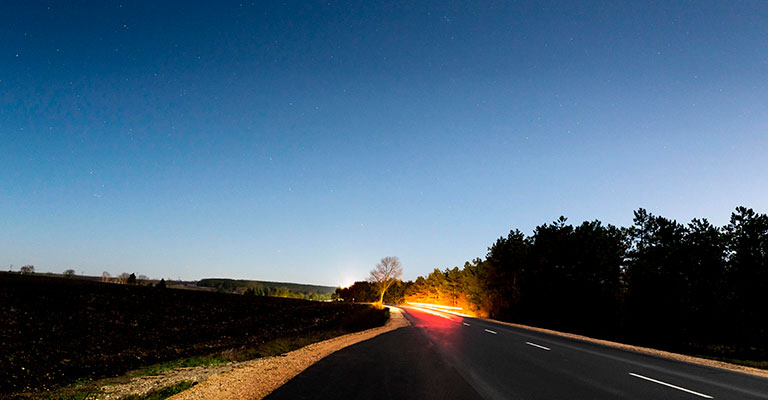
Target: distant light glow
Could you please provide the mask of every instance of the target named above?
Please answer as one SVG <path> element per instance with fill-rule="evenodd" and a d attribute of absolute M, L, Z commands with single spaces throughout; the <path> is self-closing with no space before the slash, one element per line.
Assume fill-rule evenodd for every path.
<path fill-rule="evenodd" d="M 351 287 L 354 283 L 355 282 L 354 278 L 348 277 L 346 277 L 338 283 L 337 286 L 343 288 L 347 288 Z"/>

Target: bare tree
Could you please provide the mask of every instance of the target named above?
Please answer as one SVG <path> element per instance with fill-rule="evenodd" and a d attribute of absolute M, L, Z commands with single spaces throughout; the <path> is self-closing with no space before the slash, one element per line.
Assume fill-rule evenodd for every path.
<path fill-rule="evenodd" d="M 127 273 L 128 272 L 124 272 L 115 278 L 115 281 L 120 284 L 124 284 L 128 283 L 129 279 L 131 274 Z M 134 279 L 135 281 L 135 277 L 134 275 Z"/>
<path fill-rule="evenodd" d="M 403 271 L 398 257 L 388 257 L 383 258 L 370 273 L 369 281 L 376 287 L 379 293 L 380 299 L 377 304 L 380 308 L 383 304 L 383 297 L 389 287 L 402 276 Z"/>
<path fill-rule="evenodd" d="M 109 272 L 105 271 L 102 274 L 100 281 L 103 282 L 110 282 L 111 280 L 111 275 Z"/>
<path fill-rule="evenodd" d="M 35 267 L 32 265 L 25 265 L 20 268 L 20 273 L 23 274 L 34 274 L 35 270 Z"/>

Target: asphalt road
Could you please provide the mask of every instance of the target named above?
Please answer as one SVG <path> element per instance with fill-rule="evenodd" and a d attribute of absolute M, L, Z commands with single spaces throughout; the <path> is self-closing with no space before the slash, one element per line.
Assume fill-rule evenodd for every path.
<path fill-rule="evenodd" d="M 275 399 L 533 399 L 768 399 L 768 379 L 631 352 L 473 318 L 468 318 L 413 308 L 403 308 L 413 326 L 400 329 L 349 347 L 327 357 L 306 370 L 267 398 Z"/>

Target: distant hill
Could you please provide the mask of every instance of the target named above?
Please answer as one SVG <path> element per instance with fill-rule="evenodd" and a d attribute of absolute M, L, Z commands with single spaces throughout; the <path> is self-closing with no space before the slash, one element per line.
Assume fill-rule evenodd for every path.
<path fill-rule="evenodd" d="M 219 291 L 234 293 L 244 293 L 251 290 L 253 294 L 286 297 L 294 297 L 318 299 L 330 299 L 331 294 L 335 293 L 336 287 L 330 286 L 324 286 L 282 282 L 259 281 L 253 280 L 240 280 L 220 278 L 206 278 L 197 282 L 197 286 L 215 289 Z"/>

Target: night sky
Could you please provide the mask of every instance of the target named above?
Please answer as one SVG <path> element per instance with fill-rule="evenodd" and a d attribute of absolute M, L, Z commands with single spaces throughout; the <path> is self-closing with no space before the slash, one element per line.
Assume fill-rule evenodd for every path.
<path fill-rule="evenodd" d="M 595 219 L 627 227 L 637 207 L 683 222 L 700 216 L 722 226 L 737 205 L 768 211 L 768 1 L 573 2 L 375 2 L 213 2 L 101 1 L 0 1 L 0 269 L 32 264 L 40 271 L 60 272 L 68 268 L 88 274 L 133 272 L 159 278 L 227 277 L 337 285 L 359 280 L 384 256 L 400 256 L 407 279 L 485 255 L 488 246 L 514 227 L 530 234 L 535 226 L 566 215 L 572 223 Z"/>

